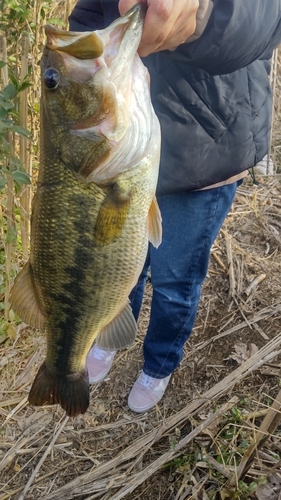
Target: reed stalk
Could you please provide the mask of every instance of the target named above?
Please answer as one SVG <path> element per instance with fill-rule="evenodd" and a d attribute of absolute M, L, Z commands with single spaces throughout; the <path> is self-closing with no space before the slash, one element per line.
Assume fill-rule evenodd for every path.
<path fill-rule="evenodd" d="M 21 234 L 22 246 L 23 260 L 27 262 L 28 258 L 30 223 L 31 195 L 31 185 L 25 185 L 21 191 L 20 201 L 21 205 Z M 29 158 L 28 142 L 26 138 L 20 135 L 19 142 L 19 150 L 20 160 L 25 170 L 31 177 L 32 173 Z M 29 35 L 25 33 L 22 37 L 22 41 L 21 45 L 22 49 L 21 54 L 21 81 L 28 75 L 28 64 L 29 42 Z M 28 89 L 26 89 L 20 93 L 20 125 L 26 129 L 28 128 Z"/>
<path fill-rule="evenodd" d="M 6 200 L 6 208 L 5 212 L 6 224 L 6 237 L 4 238 L 5 258 L 5 285 L 4 308 L 4 315 L 5 319 L 9 320 L 9 311 L 10 307 L 9 300 L 9 296 L 11 285 L 11 280 L 12 258 L 14 250 L 14 239 L 13 237 L 15 228 L 13 215 L 14 211 L 14 182 L 9 172 L 7 175 L 7 186 L 6 191 L 7 195 Z M 7 62 L 7 40 L 5 34 L 0 34 L 0 59 L 5 62 Z M 8 70 L 6 64 L 1 71 L 1 77 L 4 88 L 8 83 Z M 10 143 L 12 152 L 14 148 L 14 138 L 11 133 L 7 133 L 7 139 Z M 7 170 L 9 171 L 9 157 L 6 161 Z"/>

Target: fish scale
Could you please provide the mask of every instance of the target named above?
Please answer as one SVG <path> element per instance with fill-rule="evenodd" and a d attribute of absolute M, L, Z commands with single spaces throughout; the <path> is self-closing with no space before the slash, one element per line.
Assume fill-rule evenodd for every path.
<path fill-rule="evenodd" d="M 44 297 L 44 305 L 48 319 L 47 331 L 51 337 L 56 330 L 57 339 L 66 337 L 63 332 L 67 331 L 67 338 L 82 330 L 84 334 L 73 344 L 68 369 L 72 372 L 80 371 L 85 362 L 85 357 L 91 345 L 93 337 L 93 319 L 97 333 L 105 326 L 109 313 L 114 317 L 120 308 L 120 296 L 127 297 L 140 272 L 146 252 L 147 243 L 142 236 L 146 227 L 135 226 L 134 204 L 137 208 L 138 214 L 144 226 L 147 218 L 141 216 L 141 211 L 147 212 L 146 189 L 145 184 L 136 190 L 136 197 L 132 191 L 130 200 L 132 209 L 127 218 L 123 231 L 123 238 L 109 244 L 106 253 L 103 246 L 95 244 L 94 231 L 96 219 L 105 196 L 94 186 L 79 182 L 69 173 L 70 184 L 66 182 L 65 175 L 63 186 L 53 187 L 50 194 L 46 188 L 38 189 L 37 208 L 41 215 L 33 225 L 32 234 L 44 235 L 43 239 L 35 237 L 30 259 L 33 271 L 35 285 Z M 51 345 L 47 353 L 47 366 L 53 368 L 56 359 L 54 345 Z M 59 206 L 61 220 L 57 218 L 56 227 L 50 226 L 49 221 L 54 219 Z M 74 331 L 66 326 L 68 318 L 73 322 L 75 317 L 76 321 Z M 139 172 L 141 181 L 145 177 Z M 75 269 L 81 273 L 75 276 Z M 66 314 L 65 322 L 61 319 Z M 83 259 L 79 253 L 83 251 Z M 84 355 L 81 359 L 81 349 Z M 130 244 L 133 236 L 134 243 Z"/>

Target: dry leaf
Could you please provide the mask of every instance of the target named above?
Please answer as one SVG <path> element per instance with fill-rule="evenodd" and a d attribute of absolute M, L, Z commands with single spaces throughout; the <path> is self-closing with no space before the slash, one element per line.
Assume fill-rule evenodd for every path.
<path fill-rule="evenodd" d="M 14 324 L 10 324 L 7 329 L 6 332 L 6 336 L 12 340 L 14 340 L 16 338 L 17 330 Z"/>
<path fill-rule="evenodd" d="M 15 315 L 13 310 L 11 309 L 10 308 L 8 315 L 9 315 L 9 319 L 11 322 L 15 321 Z"/>
<path fill-rule="evenodd" d="M 240 365 L 246 361 L 252 356 L 257 353 L 259 349 L 258 348 L 255 344 L 251 343 L 249 347 L 249 349 L 246 344 L 242 343 L 238 343 L 234 345 L 235 352 L 230 355 L 229 358 L 234 360 Z"/>

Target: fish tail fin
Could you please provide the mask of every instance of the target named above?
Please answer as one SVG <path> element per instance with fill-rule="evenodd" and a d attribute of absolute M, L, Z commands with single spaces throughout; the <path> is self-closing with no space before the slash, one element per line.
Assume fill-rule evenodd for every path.
<path fill-rule="evenodd" d="M 65 410 L 68 416 L 73 417 L 85 413 L 89 405 L 89 382 L 87 370 L 85 369 L 80 372 L 64 375 L 53 374 L 47 366 L 45 361 L 41 366 L 34 381 L 29 394 L 29 403 L 36 406 L 58 404 Z"/>

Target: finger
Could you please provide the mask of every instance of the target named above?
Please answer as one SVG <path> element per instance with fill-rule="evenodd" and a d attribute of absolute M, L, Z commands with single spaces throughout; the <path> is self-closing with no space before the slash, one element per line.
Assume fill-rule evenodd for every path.
<path fill-rule="evenodd" d="M 194 33 L 197 24 L 192 22 L 189 30 L 187 25 L 185 25 L 183 29 L 178 29 L 176 30 L 172 29 L 168 37 L 163 43 L 163 44 L 158 47 L 153 52 L 157 52 L 161 50 L 165 50 L 173 48 L 175 48 L 180 45 L 181 45 L 186 42 L 191 35 L 191 33 Z"/>
<path fill-rule="evenodd" d="M 145 19 L 142 37 L 141 42 L 141 46 L 152 46 L 156 48 L 160 46 L 165 40 L 169 34 L 178 15 L 177 9 L 173 9 L 173 0 L 160 1 L 156 2 L 154 1 L 148 0 L 148 7 Z"/>
<path fill-rule="evenodd" d="M 121 15 L 123 15 L 137 3 L 141 3 L 147 7 L 142 37 L 140 45 L 139 53 L 141 56 L 145 56 L 154 51 L 162 45 L 174 23 L 174 19 L 177 14 L 177 8 L 173 14 L 173 6 L 174 0 L 119 0 L 119 10 Z"/>
<path fill-rule="evenodd" d="M 147 13 L 143 34 L 138 52 L 141 57 L 144 57 L 150 53 L 168 49 L 175 48 L 186 41 L 194 32 L 196 28 L 196 14 L 197 8 L 195 3 L 193 10 L 183 9 L 181 3 L 174 0 L 172 14 L 167 13 L 167 19 L 165 19 L 163 15 L 161 19 L 158 12 L 157 15 L 160 29 L 157 30 L 157 21 L 154 16 L 154 12 L 150 9 L 151 16 L 149 20 Z M 148 36 L 146 33 L 145 28 L 148 32 Z M 152 28 L 149 27 L 151 23 Z"/>

